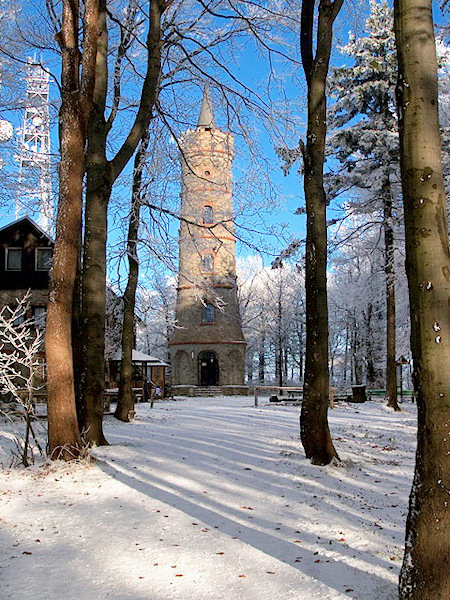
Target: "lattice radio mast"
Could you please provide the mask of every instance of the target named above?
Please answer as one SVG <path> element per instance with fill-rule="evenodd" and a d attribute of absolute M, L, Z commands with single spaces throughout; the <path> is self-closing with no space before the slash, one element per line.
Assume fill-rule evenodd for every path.
<path fill-rule="evenodd" d="M 53 220 L 53 206 L 51 185 L 49 103 L 49 75 L 36 58 L 27 58 L 27 65 L 25 111 L 20 146 L 20 153 L 19 157 L 20 165 L 18 193 L 16 204 L 16 219 L 21 211 L 37 213 L 37 221 L 44 230 L 50 232 Z"/>

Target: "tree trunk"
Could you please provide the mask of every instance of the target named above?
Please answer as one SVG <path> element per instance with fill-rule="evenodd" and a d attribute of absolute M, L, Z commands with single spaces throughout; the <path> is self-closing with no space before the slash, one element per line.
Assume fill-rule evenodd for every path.
<path fill-rule="evenodd" d="M 72 317 L 72 346 L 73 358 L 75 398 L 76 404 L 78 425 L 81 433 L 83 436 L 83 416 L 84 408 L 82 399 L 84 394 L 84 354 L 85 350 L 83 342 L 82 327 L 82 300 L 81 296 L 82 290 L 81 280 L 82 270 L 82 219 L 81 217 L 78 233 L 77 245 L 78 247 L 76 273 L 74 287 Z"/>
<path fill-rule="evenodd" d="M 128 422 L 130 413 L 134 408 L 134 397 L 132 389 L 132 376 L 133 372 L 132 359 L 132 353 L 134 342 L 135 302 L 138 279 L 139 265 L 137 251 L 138 235 L 140 219 L 142 172 L 149 140 L 148 134 L 142 141 L 134 162 L 132 202 L 128 233 L 127 253 L 129 266 L 129 273 L 127 285 L 123 298 L 124 306 L 121 349 L 122 349 L 118 404 L 114 416 L 121 421 Z"/>
<path fill-rule="evenodd" d="M 450 287 L 450 258 L 438 119 L 437 72 L 431 0 L 395 0 L 395 28 L 399 67 L 397 98 L 399 122 L 402 185 L 405 221 L 406 261 L 411 317 L 411 345 L 414 368 L 414 386 L 417 397 L 418 433 L 415 473 L 410 498 L 406 530 L 405 554 L 400 576 L 399 593 L 401 600 L 448 600 L 450 587 L 450 519 L 449 500 L 450 446 L 450 328 L 449 309 Z"/>
<path fill-rule="evenodd" d="M 316 54 L 313 58 L 313 40 L 314 0 L 302 0 L 301 43 L 302 61 L 308 87 L 308 125 L 306 146 L 302 144 L 307 223 L 305 280 L 306 296 L 306 352 L 304 386 L 304 400 L 302 405 L 300 422 L 301 440 L 307 457 L 314 464 L 326 465 L 337 456 L 331 438 L 327 417 L 329 398 L 327 281 L 326 273 L 327 256 L 326 198 L 323 183 L 323 170 L 325 154 L 326 120 L 326 95 L 325 88 L 332 43 L 332 26 L 342 4 L 342 0 L 329 1 L 320 0 L 319 10 Z"/>
<path fill-rule="evenodd" d="M 346 329 L 345 350 L 344 356 L 343 375 L 343 383 L 346 384 L 347 380 L 348 359 L 349 347 L 349 324 L 347 319 L 346 325 Z"/>
<path fill-rule="evenodd" d="M 263 385 L 265 382 L 265 337 L 264 332 L 262 332 L 259 345 L 258 360 L 258 382 Z"/>
<path fill-rule="evenodd" d="M 275 343 L 275 377 L 278 386 L 283 387 L 283 354 L 282 315 L 282 292 L 281 271 L 282 265 L 279 268 L 279 277 L 277 293 L 278 293 L 277 306 L 277 314 L 276 321 L 277 327 Z M 280 394 L 282 395 L 283 391 L 281 389 Z"/>
<path fill-rule="evenodd" d="M 61 49 L 62 63 L 61 88 L 61 104 L 59 119 L 61 157 L 59 177 L 59 200 L 57 220 L 57 231 L 50 277 L 45 340 L 47 367 L 48 405 L 48 445 L 51 458 L 71 459 L 78 456 L 81 443 L 76 412 L 72 344 L 72 312 L 79 246 L 78 242 L 82 216 L 82 187 L 85 165 L 84 152 L 88 114 L 91 106 L 95 76 L 95 55 L 98 31 L 98 1 L 86 0 L 84 9 L 83 30 L 83 50 L 81 54 L 78 44 L 80 14 L 78 2 L 63 1 L 62 29 L 56 37 Z"/>
<path fill-rule="evenodd" d="M 383 219 L 385 250 L 386 299 L 386 393 L 387 405 L 396 411 L 400 410 L 397 400 L 396 355 L 396 334 L 395 279 L 394 254 L 394 242 L 392 222 L 392 197 L 389 174 L 383 184 L 383 204 L 384 212 Z"/>
<path fill-rule="evenodd" d="M 107 65 L 108 43 L 106 24 L 106 1 L 101 0 L 102 34 L 99 38 L 97 54 L 97 74 L 93 108 L 91 116 L 87 165 L 86 217 L 83 262 L 83 315 L 84 337 L 89 347 L 86 356 L 85 393 L 84 402 L 86 441 L 100 445 L 107 443 L 102 430 L 105 376 L 105 322 L 107 211 L 112 188 L 114 183 L 129 161 L 148 128 L 157 97 L 161 67 L 161 17 L 169 3 L 158 0 L 150 0 L 149 28 L 147 38 L 147 69 L 142 88 L 138 111 L 132 127 L 126 139 L 113 159 L 108 161 L 106 157 L 106 146 L 107 138 L 113 123 L 105 118 L 105 112 L 108 83 L 108 69 Z"/>
<path fill-rule="evenodd" d="M 254 353 L 254 349 L 252 348 L 248 350 L 247 355 L 247 378 L 248 382 L 252 382 L 253 380 L 253 372 L 254 364 L 253 366 Z"/>
<path fill-rule="evenodd" d="M 112 187 L 111 176 L 106 154 L 107 127 L 104 114 L 108 82 L 108 68 L 107 64 L 108 40 L 106 9 L 106 0 L 100 0 L 99 27 L 99 39 L 97 49 L 96 82 L 89 124 L 87 152 L 87 168 L 84 247 L 83 253 L 82 300 L 83 338 L 85 345 L 85 361 L 83 409 L 83 426 L 85 441 L 91 444 L 103 445 L 107 444 L 102 427 L 104 406 L 105 368 L 105 326 L 107 207 Z"/>
<path fill-rule="evenodd" d="M 357 322 L 356 315 L 353 318 L 353 334 L 352 338 L 353 342 L 352 347 L 352 353 L 354 373 L 353 382 L 357 385 L 362 385 L 362 372 L 363 374 L 361 351 L 361 344 L 359 327 Z"/>
<path fill-rule="evenodd" d="M 299 345 L 299 379 L 302 380 L 303 378 L 303 366 L 304 360 L 303 341 L 303 337 L 304 327 L 303 320 L 301 320 L 300 323 Z"/>
<path fill-rule="evenodd" d="M 366 327 L 366 363 L 367 365 L 366 370 L 367 384 L 374 385 L 376 381 L 376 373 L 374 353 L 373 340 L 372 322 L 373 314 L 373 305 L 370 301 L 367 308 Z"/>
<path fill-rule="evenodd" d="M 105 321 L 106 291 L 106 249 L 107 227 L 107 206 L 111 189 L 109 181 L 103 177 L 103 165 L 94 165 L 90 163 L 87 168 L 86 205 L 86 221 L 84 245 L 83 276 L 83 339 L 86 347 L 85 358 L 83 417 L 84 436 L 87 442 L 91 444 L 103 445 L 107 444 L 102 427 L 104 404 L 105 370 Z"/>

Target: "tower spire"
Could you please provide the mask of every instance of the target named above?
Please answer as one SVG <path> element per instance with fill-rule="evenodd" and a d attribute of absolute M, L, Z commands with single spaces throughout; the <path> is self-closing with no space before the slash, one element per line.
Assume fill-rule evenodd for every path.
<path fill-rule="evenodd" d="M 214 128 L 215 126 L 213 110 L 211 98 L 210 96 L 209 85 L 205 84 L 201 107 L 197 124 L 197 128 Z"/>

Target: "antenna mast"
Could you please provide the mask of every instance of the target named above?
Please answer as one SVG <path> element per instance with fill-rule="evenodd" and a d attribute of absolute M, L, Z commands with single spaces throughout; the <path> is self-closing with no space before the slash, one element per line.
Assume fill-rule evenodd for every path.
<path fill-rule="evenodd" d="M 20 167 L 18 193 L 16 203 L 16 219 L 23 208 L 34 213 L 38 212 L 37 221 L 44 231 L 50 232 L 53 220 L 53 209 L 50 168 L 50 137 L 49 114 L 49 75 L 36 58 L 27 58 L 27 73 L 26 80 L 27 84 L 24 117 L 19 155 Z"/>

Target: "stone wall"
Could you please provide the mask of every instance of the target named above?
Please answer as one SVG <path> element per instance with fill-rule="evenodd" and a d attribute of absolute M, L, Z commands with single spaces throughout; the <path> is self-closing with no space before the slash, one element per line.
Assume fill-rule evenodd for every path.
<path fill-rule="evenodd" d="M 199 356 L 203 351 L 214 352 L 218 360 L 219 368 L 218 386 L 242 386 L 244 383 L 244 365 L 245 343 L 237 344 L 229 343 L 208 344 L 187 344 L 177 348 L 172 348 L 172 378 L 174 385 L 190 385 L 197 386 L 201 384 L 199 380 Z"/>
<path fill-rule="evenodd" d="M 13 290 L 0 290 L 0 309 L 6 305 L 12 305 L 16 304 L 17 300 L 25 296 L 28 290 L 26 289 L 17 289 Z M 30 302 L 30 306 L 39 306 L 45 307 L 47 303 L 48 297 L 48 289 L 36 289 L 31 291 Z"/>

